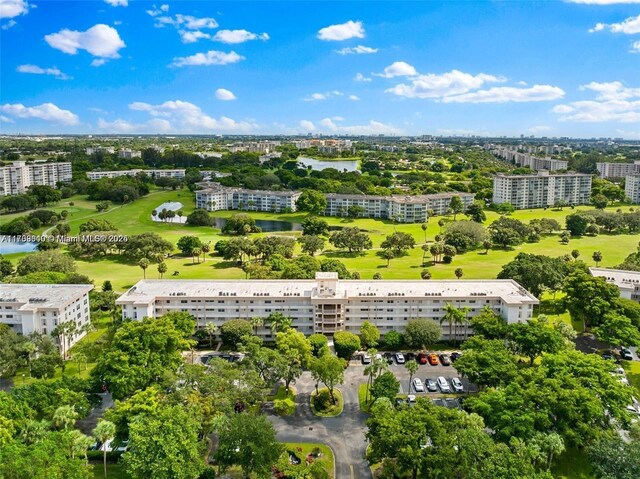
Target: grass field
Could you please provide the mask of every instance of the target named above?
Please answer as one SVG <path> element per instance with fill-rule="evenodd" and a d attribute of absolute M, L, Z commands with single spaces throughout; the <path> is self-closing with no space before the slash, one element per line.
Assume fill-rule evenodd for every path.
<path fill-rule="evenodd" d="M 320 451 L 321 455 L 320 460 L 322 460 L 325 465 L 325 469 L 330 479 L 334 479 L 334 463 L 335 461 L 333 451 L 329 447 L 324 444 L 316 443 L 283 443 L 287 450 L 291 450 L 303 459 L 317 447 Z"/>
<path fill-rule="evenodd" d="M 567 450 L 555 460 L 551 469 L 552 473 L 556 479 L 594 479 L 588 459 L 584 451 L 572 448 Z"/>
<path fill-rule="evenodd" d="M 331 244 L 318 258 L 335 258 L 343 261 L 349 270 L 359 272 L 363 279 L 371 279 L 376 272 L 382 274 L 383 279 L 419 279 L 422 267 L 422 251 L 419 246 L 425 241 L 425 235 L 419 224 L 394 224 L 390 221 L 371 219 L 350 219 L 327 217 L 326 221 L 332 226 L 357 226 L 370 234 L 375 249 L 355 256 L 331 249 Z M 487 254 L 482 251 L 474 251 L 456 256 L 451 264 L 440 264 L 429 266 L 433 279 L 455 279 L 455 268 L 462 268 L 465 279 L 495 278 L 502 266 L 521 252 L 554 256 L 569 254 L 574 248 L 581 252 L 580 258 L 590 265 L 594 264 L 591 258 L 594 251 L 602 251 L 603 257 L 602 266 L 611 267 L 621 263 L 627 255 L 636 250 L 640 235 L 602 235 L 595 237 L 573 238 L 568 245 L 561 244 L 557 235 L 544 237 L 537 243 L 527 243 L 508 250 L 494 249 Z M 71 227 L 71 234 L 77 234 L 81 223 L 90 218 L 103 218 L 117 225 L 120 233 L 130 235 L 153 231 L 175 244 L 182 235 L 198 235 L 203 242 L 211 241 L 212 245 L 223 237 L 219 230 L 209 227 L 190 227 L 182 224 L 155 222 L 151 220 L 151 211 L 166 201 L 181 201 L 185 215 L 194 209 L 194 193 L 184 190 L 155 190 L 145 197 L 130 204 L 114 207 L 107 212 L 97 213 L 93 202 L 74 197 L 52 209 L 70 211 L 68 222 Z M 193 264 L 192 259 L 176 255 L 167 259 L 168 272 L 165 277 L 171 278 L 174 271 L 179 271 L 179 279 L 245 279 L 245 273 L 236 265 L 211 255 L 204 262 Z M 123 291 L 143 278 L 142 270 L 136 265 L 124 262 L 117 258 L 107 258 L 94 261 L 77 261 L 78 272 L 90 276 L 98 286 L 106 279 L 111 280 L 116 290 Z M 393 231 L 405 232 L 413 235 L 419 245 L 403 257 L 392 259 L 388 268 L 386 260 L 378 256 L 380 244 Z M 540 217 L 554 218 L 562 224 L 568 214 L 592 207 L 578 207 L 573 210 L 569 208 L 562 210 L 517 210 L 511 217 L 525 221 Z M 306 214 L 253 213 L 247 213 L 254 218 L 295 222 L 302 222 Z M 440 216 L 429 219 L 426 235 L 427 241 L 433 241 L 435 236 L 441 232 L 438 223 Z M 215 217 L 229 217 L 238 211 L 215 211 Z M 146 271 L 149 278 L 159 278 L 154 264 Z M 498 218 L 498 214 L 488 211 L 486 225 Z M 2 215 L 0 224 L 7 221 L 16 215 Z M 25 254 L 6 255 L 11 260 L 17 260 Z M 299 232 L 278 233 L 296 237 Z M 74 201 L 75 207 L 68 207 L 68 201 Z M 465 219 L 462 214 L 457 219 Z M 452 216 L 444 220 L 452 221 Z"/>
<path fill-rule="evenodd" d="M 368 387 L 368 383 L 361 383 L 358 388 L 358 392 L 359 406 L 361 410 L 366 413 L 370 413 L 370 408 L 372 404 L 372 400 L 368 401 L 368 403 L 366 399 Z"/>
<path fill-rule="evenodd" d="M 107 463 L 107 479 L 130 479 L 130 476 L 126 472 L 123 465 L 118 463 Z M 98 464 L 92 464 L 93 479 L 105 479 L 104 471 L 104 467 L 102 463 Z"/>
<path fill-rule="evenodd" d="M 296 392 L 295 388 L 291 387 L 289 393 L 284 386 L 280 386 L 275 396 L 271 396 L 267 399 L 274 401 L 274 405 L 277 414 L 281 416 L 289 416 L 294 414 L 295 410 L 295 402 Z M 282 410 L 278 410 L 275 406 L 277 404 L 275 401 L 277 401 L 281 404 Z"/>

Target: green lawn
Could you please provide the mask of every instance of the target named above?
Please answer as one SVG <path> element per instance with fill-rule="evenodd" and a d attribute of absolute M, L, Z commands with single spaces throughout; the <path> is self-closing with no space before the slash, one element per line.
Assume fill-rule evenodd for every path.
<path fill-rule="evenodd" d="M 343 400 L 341 392 L 336 388 L 334 388 L 333 393 L 335 400 L 335 404 L 331 405 L 331 403 L 327 409 L 321 410 L 316 409 L 314 402 L 314 398 L 316 397 L 316 393 L 317 392 L 313 391 L 310 398 L 310 406 L 313 413 L 318 416 L 325 417 L 333 417 L 337 416 L 341 414 L 343 410 Z M 322 395 L 323 391 L 328 391 L 328 388 L 320 388 L 318 392 Z"/>
<path fill-rule="evenodd" d="M 330 447 L 320 443 L 283 443 L 287 450 L 291 450 L 297 454 L 303 461 L 315 448 L 319 448 L 321 455 L 319 459 L 324 461 L 325 469 L 328 474 L 330 479 L 334 479 L 334 463 L 335 461 L 333 452 Z"/>
<path fill-rule="evenodd" d="M 350 219 L 327 217 L 326 221 L 332 226 L 357 226 L 370 234 L 375 248 L 355 257 L 332 249 L 330 243 L 318 259 L 335 258 L 343 261 L 349 270 L 359 272 L 363 279 L 371 279 L 376 272 L 382 274 L 383 279 L 419 279 L 422 267 L 422 252 L 420 245 L 426 240 L 420 224 L 394 224 L 390 221 L 371 219 Z M 602 251 L 603 257 L 602 266 L 611 267 L 621 263 L 627 255 L 636 250 L 640 234 L 573 238 L 568 245 L 562 245 L 557 235 L 544 237 L 537 243 L 527 243 L 508 250 L 494 249 L 487 254 L 482 251 L 474 251 L 456 256 L 451 264 L 427 265 L 434 279 L 455 279 L 454 270 L 462 268 L 465 279 L 495 278 L 502 266 L 521 252 L 556 256 L 568 254 L 575 249 L 580 251 L 582 260 L 592 265 L 591 257 L 594 251 Z M 148 195 L 130 204 L 114 207 L 107 212 L 97 213 L 93 202 L 73 197 L 74 207 L 56 205 L 55 210 L 68 209 L 71 214 L 68 220 L 72 234 L 76 234 L 81 223 L 92 217 L 104 218 L 117 225 L 120 233 L 130 235 L 153 231 L 175 244 L 182 235 L 198 235 L 202 241 L 214 244 L 223 237 L 219 230 L 209 227 L 190 227 L 182 224 L 155 222 L 151 220 L 151 211 L 166 201 L 181 201 L 185 215 L 194 209 L 194 193 L 185 190 L 154 190 Z M 238 266 L 210 254 L 204 262 L 193 264 L 192 259 L 176 255 L 167 259 L 168 273 L 164 276 L 171 279 L 174 271 L 179 271 L 179 279 L 243 279 L 246 275 Z M 93 261 L 77 261 L 78 273 L 89 275 L 97 286 L 109 278 L 117 291 L 124 291 L 143 277 L 143 271 L 136 265 L 111 257 Z M 390 265 L 378 255 L 381 242 L 394 231 L 411 233 L 419 244 L 405 256 L 391 260 Z M 569 208 L 562 210 L 522 210 L 514 212 L 511 217 L 525 221 L 545 217 L 557 219 L 562 224 L 567 214 L 592 207 L 578 207 L 573 210 Z M 274 213 L 250 212 L 250 216 L 260 219 L 300 222 L 306 217 L 304 213 Z M 429 220 L 426 237 L 427 241 L 433 241 L 435 236 L 441 232 L 437 222 L 444 217 L 434 217 Z M 229 217 L 239 211 L 219 211 L 212 214 L 217 217 Z M 160 278 L 153 264 L 147 271 L 147 278 Z M 486 226 L 499 217 L 496 213 L 488 211 Z M 25 254 L 13 254 L 6 256 L 15 262 Z M 14 215 L 2 215 L 0 223 L 6 221 Z M 288 232 L 279 234 L 298 236 L 300 232 Z M 444 220 L 453 221 L 452 215 Z M 457 219 L 466 219 L 462 214 Z"/>
<path fill-rule="evenodd" d="M 107 479 L 130 479 L 130 476 L 126 473 L 123 465 L 118 463 L 107 463 Z M 93 471 L 93 479 L 105 479 L 104 471 L 104 467 L 102 463 L 97 464 L 91 464 Z"/>
<path fill-rule="evenodd" d="M 622 361 L 623 368 L 625 369 L 628 379 L 630 383 L 636 390 L 636 395 L 640 395 L 640 361 Z"/>
<path fill-rule="evenodd" d="M 555 460 L 551 469 L 552 473 L 556 479 L 594 479 L 588 459 L 584 451 L 572 448 L 567 450 Z"/>
<path fill-rule="evenodd" d="M 281 416 L 289 416 L 295 414 L 295 400 L 296 392 L 295 388 L 291 387 L 288 393 L 285 386 L 280 386 L 275 396 L 271 396 L 267 399 L 274 401 L 274 408 L 277 414 Z"/>

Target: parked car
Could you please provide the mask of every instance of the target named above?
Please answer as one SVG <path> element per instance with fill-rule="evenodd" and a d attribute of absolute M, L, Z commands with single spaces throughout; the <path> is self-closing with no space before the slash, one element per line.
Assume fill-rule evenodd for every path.
<path fill-rule="evenodd" d="M 439 356 L 440 362 L 443 366 L 449 366 L 451 365 L 451 361 L 450 358 L 448 354 L 442 354 Z"/>
<path fill-rule="evenodd" d="M 455 377 L 451 379 L 451 384 L 455 393 L 462 393 L 464 392 L 464 388 L 462 383 L 460 379 L 456 377 Z"/>
<path fill-rule="evenodd" d="M 405 357 L 402 353 L 396 353 L 395 355 L 395 359 L 398 364 L 403 364 L 406 362 Z"/>
<path fill-rule="evenodd" d="M 113 451 L 123 453 L 127 451 L 129 441 L 127 440 L 123 440 L 120 444 L 119 446 L 114 448 Z"/>
<path fill-rule="evenodd" d="M 407 397 L 407 401 L 410 403 L 412 403 L 416 401 L 416 396 L 412 394 L 409 394 Z"/>
<path fill-rule="evenodd" d="M 427 358 L 427 354 L 423 353 L 419 353 L 417 357 L 417 362 L 420 364 L 427 364 L 428 360 Z"/>
<path fill-rule="evenodd" d="M 451 361 L 454 362 L 462 356 L 462 353 L 458 352 L 452 352 L 450 356 Z"/>
<path fill-rule="evenodd" d="M 376 361 L 379 360 L 383 359 L 383 357 L 380 353 L 376 353 L 378 354 L 375 354 L 374 358 Z"/>
<path fill-rule="evenodd" d="M 437 384 L 435 380 L 431 378 L 427 378 L 425 381 L 426 388 L 428 392 L 436 392 L 438 391 Z"/>
<path fill-rule="evenodd" d="M 365 353 L 365 354 L 362 355 L 361 360 L 363 365 L 370 364 L 372 361 L 371 357 L 370 355 Z"/>
<path fill-rule="evenodd" d="M 620 355 L 622 359 L 627 360 L 633 360 L 633 357 L 631 352 L 628 348 L 624 347 L 621 347 L 620 350 Z"/>
<path fill-rule="evenodd" d="M 451 392 L 451 388 L 448 382 L 445 377 L 441 376 L 437 378 L 437 383 L 442 393 L 449 393 Z"/>
<path fill-rule="evenodd" d="M 404 354 L 406 361 L 416 360 L 416 354 L 412 352 L 407 352 L 409 353 L 404 353 Z"/>
<path fill-rule="evenodd" d="M 429 363 L 434 366 L 439 364 L 438 357 L 435 353 L 431 353 L 430 355 L 429 353 L 428 359 Z"/>
<path fill-rule="evenodd" d="M 422 382 L 419 378 L 414 378 L 416 379 L 413 379 L 412 385 L 415 392 L 420 393 L 426 392 L 425 391 L 424 386 Z"/>

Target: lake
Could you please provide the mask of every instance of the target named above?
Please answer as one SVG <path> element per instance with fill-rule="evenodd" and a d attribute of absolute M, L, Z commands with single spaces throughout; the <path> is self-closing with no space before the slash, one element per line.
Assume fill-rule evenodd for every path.
<path fill-rule="evenodd" d="M 158 206 L 155 210 L 158 213 L 164 209 L 168 211 L 177 211 L 183 208 L 183 204 L 179 202 L 165 202 Z M 181 224 L 185 223 L 187 219 L 186 215 L 181 217 L 176 216 L 173 218 L 166 219 L 164 222 L 176 223 Z M 158 222 L 163 222 L 163 220 L 157 217 L 151 216 L 151 220 Z"/>
<path fill-rule="evenodd" d="M 301 224 L 299 223 L 275 220 L 264 220 L 256 219 L 255 221 L 257 226 L 261 228 L 263 232 L 274 232 L 301 231 L 302 229 Z M 220 229 L 225 225 L 227 220 L 225 218 L 213 217 L 213 227 Z"/>
<path fill-rule="evenodd" d="M 4 235 L 0 235 L 0 254 L 5 254 L 20 253 L 31 252 L 36 251 L 37 243 L 33 242 L 7 242 L 8 237 Z"/>
<path fill-rule="evenodd" d="M 299 157 L 297 161 L 307 167 L 310 167 L 314 170 L 322 170 L 328 168 L 333 168 L 342 171 L 346 170 L 350 172 L 358 171 L 358 160 L 323 160 L 305 157 Z"/>

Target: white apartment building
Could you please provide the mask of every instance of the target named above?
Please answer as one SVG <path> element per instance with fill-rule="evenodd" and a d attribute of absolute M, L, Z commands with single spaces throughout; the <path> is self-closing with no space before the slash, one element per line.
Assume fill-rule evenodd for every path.
<path fill-rule="evenodd" d="M 98 146 L 94 147 L 87 147 L 86 150 L 86 155 L 88 156 L 99 153 L 112 154 L 116 153 L 115 152 L 115 148 L 113 147 L 109 147 Z"/>
<path fill-rule="evenodd" d="M 0 322 L 9 325 L 16 333 L 26 335 L 33 333 L 50 334 L 58 325 L 69 321 L 75 323 L 78 329 L 78 333 L 65 339 L 65 351 L 86 334 L 85 329 L 80 329 L 90 323 L 90 316 L 89 292 L 93 289 L 93 285 L 39 284 L 0 284 Z"/>
<path fill-rule="evenodd" d="M 119 158 L 127 159 L 140 158 L 141 158 L 142 154 L 141 151 L 139 151 L 128 149 L 120 149 L 118 153 Z"/>
<path fill-rule="evenodd" d="M 121 170 L 99 171 L 86 172 L 88 180 L 98 180 L 104 178 L 113 178 L 123 176 L 134 176 L 138 173 L 142 172 L 153 178 L 168 177 L 179 179 L 183 179 L 185 176 L 185 169 L 133 169 L 129 170 Z"/>
<path fill-rule="evenodd" d="M 625 195 L 629 198 L 631 203 L 636 204 L 640 204 L 640 174 L 633 174 L 625 176 Z"/>
<path fill-rule="evenodd" d="M 272 152 L 270 153 L 264 154 L 259 157 L 259 161 L 261 165 L 262 164 L 275 158 L 281 158 L 283 153 L 279 152 Z"/>
<path fill-rule="evenodd" d="M 227 149 L 231 152 L 243 152 L 256 153 L 267 154 L 275 151 L 277 147 L 281 145 L 281 141 L 260 141 L 258 142 L 240 142 L 232 144 L 227 146 Z"/>
<path fill-rule="evenodd" d="M 592 175 L 578 173 L 550 174 L 546 171 L 541 171 L 536 175 L 508 175 L 500 174 L 494 177 L 493 192 L 493 200 L 494 204 L 510 203 L 517 209 L 523 209 L 550 207 L 563 200 L 570 205 L 590 204 Z"/>
<path fill-rule="evenodd" d="M 34 163 L 27 163 L 23 161 L 15 161 L 12 165 L 0 167 L 0 196 L 8 195 L 24 194 L 31 185 L 44 185 L 55 187 L 58 182 L 67 182 L 72 180 L 72 168 L 71 163 L 67 162 L 51 163 L 40 162 Z"/>
<path fill-rule="evenodd" d="M 431 318 L 438 321 L 444 316 L 447 304 L 470 308 L 469 317 L 476 315 L 488 306 L 510 323 L 521 322 L 531 319 L 534 305 L 538 304 L 538 300 L 513 280 L 453 280 L 449 281 L 383 280 L 339 280 L 337 273 L 318 272 L 314 280 L 142 280 L 117 299 L 116 304 L 121 305 L 123 318 L 138 320 L 148 317 L 158 317 L 170 312 L 187 312 L 196 318 L 198 327 L 202 328 L 209 321 L 220 327 L 226 321 L 238 318 L 248 320 L 256 315 L 265 319 L 273 312 L 280 312 L 293 319 L 293 327 L 307 335 L 317 333 L 331 335 L 337 331 L 347 331 L 358 333 L 363 322 L 368 321 L 378 327 L 382 334 L 391 331 L 403 332 L 409 320 L 417 318 Z M 270 326 L 266 324 L 257 331 L 261 337 L 271 338 Z M 443 330 L 444 338 L 448 339 L 449 328 L 444 325 Z"/>
<path fill-rule="evenodd" d="M 547 157 L 543 158 L 537 157 L 529 153 L 517 151 L 517 147 L 501 147 L 494 145 L 489 145 L 484 148 L 487 149 L 496 156 L 521 166 L 522 167 L 528 167 L 534 170 L 545 170 L 549 171 L 564 170 L 568 168 L 568 161 L 554 159 Z"/>
<path fill-rule="evenodd" d="M 600 178 L 614 178 L 618 179 L 640 172 L 640 161 L 636 161 L 635 163 L 616 163 L 606 162 L 596 163 Z"/>
<path fill-rule="evenodd" d="M 633 301 L 640 302 L 640 272 L 614 269 L 589 267 L 589 270 L 593 277 L 604 277 L 608 283 L 614 284 L 620 291 L 621 297 L 633 300 Z"/>
<path fill-rule="evenodd" d="M 271 212 L 291 212 L 296 210 L 296 202 L 301 193 L 297 191 L 268 191 L 226 187 L 213 183 L 204 189 L 196 191 L 196 207 L 205 209 L 209 211 L 230 210 L 260 211 Z"/>

